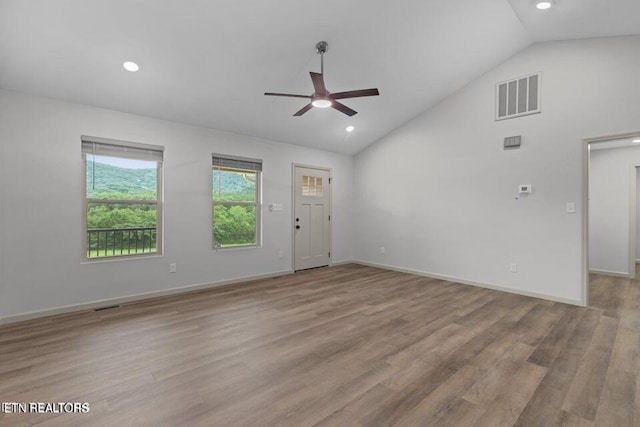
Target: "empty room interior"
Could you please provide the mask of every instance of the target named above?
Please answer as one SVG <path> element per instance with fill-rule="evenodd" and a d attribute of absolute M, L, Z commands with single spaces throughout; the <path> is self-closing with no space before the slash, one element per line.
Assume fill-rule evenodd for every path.
<path fill-rule="evenodd" d="M 630 0 L 478 0 L 336 1 L 0 0 L 0 426 L 620 426 L 640 426 L 640 231 L 640 4 Z"/>

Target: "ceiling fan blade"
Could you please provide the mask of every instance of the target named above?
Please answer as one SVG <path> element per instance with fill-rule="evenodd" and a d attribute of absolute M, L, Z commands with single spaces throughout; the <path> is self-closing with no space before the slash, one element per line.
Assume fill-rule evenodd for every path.
<path fill-rule="evenodd" d="M 374 96 L 378 96 L 379 92 L 377 88 L 371 88 L 373 89 L 356 90 L 343 92 L 333 93 L 330 96 L 331 98 L 336 99 L 340 99 L 360 97 Z"/>
<path fill-rule="evenodd" d="M 267 96 L 272 96 L 291 97 L 300 98 L 311 99 L 311 96 L 305 95 L 290 94 L 284 93 L 273 93 L 267 92 L 263 94 Z"/>
<path fill-rule="evenodd" d="M 301 116 L 312 108 L 313 108 L 313 105 L 310 103 L 304 107 L 293 115 L 294 116 Z"/>
<path fill-rule="evenodd" d="M 331 107 L 351 117 L 358 113 L 354 110 L 353 110 L 345 105 L 340 103 L 336 101 L 333 101 Z"/>
<path fill-rule="evenodd" d="M 323 75 L 319 73 L 311 72 L 310 71 L 310 75 L 314 86 L 315 92 L 317 94 L 323 95 L 327 93 L 327 92 L 324 81 Z"/>

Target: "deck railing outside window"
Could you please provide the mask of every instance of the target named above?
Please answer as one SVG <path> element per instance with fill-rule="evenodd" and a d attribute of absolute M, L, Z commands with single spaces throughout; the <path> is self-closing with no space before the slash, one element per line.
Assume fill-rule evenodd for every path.
<path fill-rule="evenodd" d="M 138 228 L 114 228 L 92 229 L 87 230 L 87 258 L 92 258 L 150 253 L 157 253 L 157 232 L 156 227 L 142 227 Z"/>

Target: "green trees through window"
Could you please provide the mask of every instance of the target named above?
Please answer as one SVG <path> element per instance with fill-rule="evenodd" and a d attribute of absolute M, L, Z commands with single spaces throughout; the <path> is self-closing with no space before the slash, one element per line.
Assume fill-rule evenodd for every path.
<path fill-rule="evenodd" d="M 254 171 L 219 167 L 215 166 L 212 170 L 212 193 L 214 248 L 220 248 L 258 244 L 258 209 L 259 171 Z"/>
<path fill-rule="evenodd" d="M 145 161 L 115 157 L 86 155 L 86 238 L 87 258 L 96 258 L 151 253 L 157 253 L 158 235 L 158 163 L 153 161 Z"/>
<path fill-rule="evenodd" d="M 162 210 L 162 175 L 163 148 L 141 144 L 121 145 L 117 142 L 97 138 L 82 141 L 82 151 L 85 162 L 85 209 L 86 257 L 90 259 L 161 252 Z M 212 178 L 212 194 L 213 244 L 215 248 L 259 245 L 260 227 L 260 177 L 262 166 L 261 160 L 213 156 Z"/>

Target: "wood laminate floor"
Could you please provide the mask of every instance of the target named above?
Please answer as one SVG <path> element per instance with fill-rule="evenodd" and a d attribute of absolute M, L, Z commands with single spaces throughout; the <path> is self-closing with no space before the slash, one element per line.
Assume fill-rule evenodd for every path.
<path fill-rule="evenodd" d="M 357 265 L 344 265 L 206 291 L 133 303 L 114 310 L 71 314 L 0 326 L 0 402 L 90 402 L 89 414 L 0 414 L 0 425 L 73 426 L 77 425 L 222 426 L 554 426 L 640 426 L 639 350 L 640 346 L 640 288 L 637 281 L 593 276 L 591 287 L 592 308 L 584 308 Z"/>

